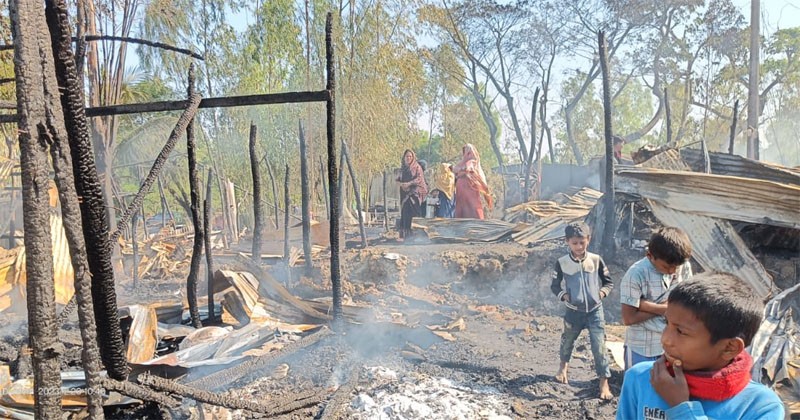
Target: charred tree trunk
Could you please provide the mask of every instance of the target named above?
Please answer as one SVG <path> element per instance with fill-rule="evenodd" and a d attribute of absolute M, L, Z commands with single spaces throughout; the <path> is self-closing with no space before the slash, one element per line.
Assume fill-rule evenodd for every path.
<path fill-rule="evenodd" d="M 736 129 L 738 118 L 738 114 L 739 100 L 737 99 L 734 104 L 732 124 L 731 125 L 730 137 L 729 142 L 728 151 L 729 155 L 734 153 L 734 144 L 736 133 Z"/>
<path fill-rule="evenodd" d="M 337 188 L 339 192 L 344 191 L 344 185 L 345 181 L 344 172 L 345 164 L 344 155 L 340 149 L 339 160 L 338 172 L 337 183 Z M 344 204 L 345 200 L 340 197 L 337 204 L 337 217 L 341 217 L 344 213 Z"/>
<path fill-rule="evenodd" d="M 206 258 L 207 278 L 208 315 L 209 324 L 213 324 L 215 320 L 214 298 L 213 300 L 214 291 L 212 286 L 214 269 L 211 238 L 212 219 L 211 206 L 212 191 L 213 171 L 209 168 L 206 186 L 206 192 L 204 200 L 203 222 L 204 234 L 204 245 Z"/>
<path fill-rule="evenodd" d="M 326 105 L 327 144 L 328 160 L 328 181 L 332 211 L 330 225 L 330 238 L 332 299 L 334 324 L 338 326 L 343 322 L 339 253 L 339 215 L 333 211 L 339 201 L 339 191 L 336 184 L 337 178 L 335 132 L 335 95 L 336 91 L 333 42 L 332 37 L 333 26 L 332 15 L 329 11 L 326 17 L 325 37 L 326 49 L 326 74 L 327 78 L 326 89 L 330 95 Z"/>
<path fill-rule="evenodd" d="M 190 119 L 186 129 L 189 179 L 191 203 L 191 212 L 194 229 L 194 236 L 189 275 L 187 279 L 187 297 L 191 321 L 195 328 L 201 328 L 202 324 L 200 318 L 197 297 L 197 286 L 204 243 L 204 232 L 202 224 L 202 217 L 200 207 L 200 189 L 197 171 L 196 152 L 196 145 L 194 131 L 194 116 Z M 187 95 L 191 98 L 195 93 L 195 84 L 194 63 L 189 66 Z"/>
<path fill-rule="evenodd" d="M 285 208 L 284 217 L 284 258 L 287 264 L 287 272 L 288 270 L 288 263 L 290 251 L 289 242 L 289 210 L 291 207 L 291 201 L 289 193 L 289 184 L 290 180 L 289 175 L 289 166 L 287 163 L 285 166 L 284 191 L 284 204 Z"/>
<path fill-rule="evenodd" d="M 299 122 L 299 128 L 301 175 L 301 190 L 302 222 L 303 244 L 305 263 L 305 272 L 307 276 L 311 276 L 313 268 L 310 232 L 311 213 L 310 204 L 309 178 L 308 169 L 306 141 L 302 122 Z"/>
<path fill-rule="evenodd" d="M 278 230 L 280 229 L 279 218 L 279 204 L 278 206 L 279 198 L 277 195 L 277 190 L 274 176 L 269 159 L 266 159 L 266 165 L 270 179 L 271 183 L 274 208 L 275 229 Z"/>
<path fill-rule="evenodd" d="M 64 346 L 58 341 L 56 320 L 55 291 L 53 280 L 52 249 L 49 216 L 49 165 L 47 151 L 52 140 L 47 113 L 53 113 L 53 95 L 58 93 L 54 81 L 48 74 L 52 75 L 51 61 L 46 58 L 51 52 L 46 30 L 44 12 L 40 2 L 32 0 L 11 0 L 10 5 L 11 28 L 15 47 L 14 58 L 16 85 L 21 174 L 22 179 L 24 239 L 26 250 L 28 329 L 34 375 L 34 413 L 36 418 L 45 419 L 61 418 L 61 383 L 59 358 Z"/>
<path fill-rule="evenodd" d="M 251 258 L 256 264 L 261 264 L 262 235 L 264 228 L 262 205 L 263 198 L 259 165 L 256 149 L 257 129 L 256 125 L 251 121 L 249 140 L 249 150 L 253 191 L 253 205 L 254 223 L 253 240 L 251 250 L 252 253 Z"/>
<path fill-rule="evenodd" d="M 110 377 L 117 379 L 127 378 L 128 369 L 123 339 L 117 312 L 117 302 L 114 284 L 114 272 L 111 258 L 112 248 L 109 239 L 109 222 L 105 196 L 95 163 L 93 147 L 85 115 L 83 86 L 72 51 L 66 2 L 60 1 L 47 1 L 48 22 L 59 87 L 65 93 L 60 97 L 65 118 L 71 122 L 67 126 L 74 184 L 77 194 L 81 199 L 79 204 L 83 239 L 90 276 L 91 297 L 83 297 L 76 286 L 79 310 L 85 313 L 79 316 L 81 324 L 98 323 L 97 340 L 100 344 L 102 361 Z M 97 386 L 97 375 L 87 371 L 87 382 L 90 387 Z M 86 320 L 83 316 L 94 317 L 92 321 Z M 88 358 L 96 360 L 96 355 L 92 354 Z M 89 341 L 95 341 L 93 336 Z M 91 411 L 96 414 L 97 409 Z"/>
<path fill-rule="evenodd" d="M 611 98 L 610 87 L 610 76 L 608 64 L 607 47 L 605 35 L 604 31 L 599 31 L 598 36 L 600 63 L 602 75 L 604 114 L 604 133 L 605 139 L 606 165 L 605 188 L 604 194 L 605 204 L 604 208 L 605 212 L 605 222 L 602 240 L 604 255 L 608 255 L 611 259 L 615 254 L 615 249 L 614 236 L 616 228 L 615 223 L 615 201 L 614 178 L 613 141 Z"/>
<path fill-rule="evenodd" d="M 346 142 L 342 141 L 342 153 L 347 164 L 348 170 L 353 186 L 356 199 L 356 207 L 358 214 L 358 219 L 362 248 L 367 248 L 367 242 L 364 224 L 362 207 L 359 183 L 358 183 L 349 153 L 349 149 Z"/>

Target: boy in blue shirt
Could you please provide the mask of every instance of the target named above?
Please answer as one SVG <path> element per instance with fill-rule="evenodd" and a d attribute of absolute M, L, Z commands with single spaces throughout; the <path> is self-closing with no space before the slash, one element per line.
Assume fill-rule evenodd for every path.
<path fill-rule="evenodd" d="M 704 273 L 678 285 L 670 293 L 665 316 L 667 325 L 661 337 L 664 354 L 654 362 L 642 362 L 629 369 L 625 375 L 616 418 L 620 420 L 647 419 L 784 419 L 784 408 L 782 402 L 770 389 L 751 379 L 752 358 L 745 350 L 760 326 L 764 308 L 750 288 L 736 276 L 725 273 Z"/>
<path fill-rule="evenodd" d="M 613 399 L 608 382 L 610 372 L 605 343 L 605 324 L 602 300 L 610 293 L 614 286 L 608 270 L 600 256 L 586 251 L 592 235 L 588 225 L 582 222 L 576 222 L 568 225 L 565 229 L 566 242 L 569 248 L 568 254 L 558 259 L 555 266 L 551 289 L 566 306 L 564 318 L 564 329 L 561 339 L 560 354 L 561 364 L 555 379 L 563 384 L 568 382 L 568 363 L 571 357 L 575 341 L 583 329 L 588 329 L 595 366 L 595 370 L 600 380 L 600 399 Z"/>

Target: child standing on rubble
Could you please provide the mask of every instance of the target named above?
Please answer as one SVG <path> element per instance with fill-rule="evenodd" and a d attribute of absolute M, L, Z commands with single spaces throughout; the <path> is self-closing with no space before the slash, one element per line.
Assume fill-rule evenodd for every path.
<path fill-rule="evenodd" d="M 563 383 L 568 383 L 568 364 L 577 338 L 584 329 L 588 330 L 596 372 L 600 381 L 600 398 L 607 400 L 613 398 L 608 383 L 610 376 L 609 362 L 606 356 L 605 335 L 605 324 L 602 300 L 610 293 L 614 286 L 609 274 L 609 270 L 600 256 L 587 251 L 591 236 L 591 231 L 588 225 L 582 222 L 576 222 L 568 225 L 565 229 L 566 242 L 569 249 L 568 254 L 558 259 L 555 265 L 551 289 L 566 306 L 564 318 L 564 330 L 561 337 L 560 354 L 561 365 L 555 379 Z"/>
<path fill-rule="evenodd" d="M 693 279 L 678 285 L 670 292 L 666 314 L 667 323 L 660 340 L 665 352 L 654 362 L 643 362 L 629 369 L 625 375 L 616 417 L 621 420 L 648 419 L 756 419 L 780 420 L 784 419 L 784 407 L 780 399 L 766 387 L 751 378 L 753 360 L 746 350 L 760 326 L 764 308 L 750 287 L 737 277 L 726 273 L 703 273 Z"/>
<path fill-rule="evenodd" d="M 656 360 L 663 352 L 661 344 L 661 335 L 666 325 L 664 314 L 667 309 L 667 299 L 671 289 L 678 284 L 691 278 L 692 272 L 689 261 L 692 251 L 692 246 L 688 237 L 684 231 L 674 227 L 663 227 L 652 234 L 644 257 L 629 268 L 620 283 L 621 314 L 623 322 L 627 327 L 624 348 L 625 370 L 640 362 Z"/>

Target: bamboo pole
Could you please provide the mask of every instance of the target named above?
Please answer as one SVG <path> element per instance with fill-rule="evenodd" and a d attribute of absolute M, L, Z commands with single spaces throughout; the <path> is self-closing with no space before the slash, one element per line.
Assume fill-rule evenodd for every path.
<path fill-rule="evenodd" d="M 187 297 L 192 325 L 196 328 L 202 328 L 197 299 L 197 285 L 204 242 L 204 235 L 200 205 L 199 181 L 197 171 L 196 152 L 195 154 L 196 145 L 194 133 L 194 116 L 192 116 L 186 128 L 187 141 L 188 166 L 190 190 L 190 202 L 192 220 L 194 228 L 194 236 L 190 266 L 190 270 L 187 279 Z M 194 63 L 189 66 L 187 95 L 190 97 L 195 94 L 195 84 Z"/>

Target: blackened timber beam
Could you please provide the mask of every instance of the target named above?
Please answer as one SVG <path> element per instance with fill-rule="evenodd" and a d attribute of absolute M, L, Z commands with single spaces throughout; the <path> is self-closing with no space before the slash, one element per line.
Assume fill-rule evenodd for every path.
<path fill-rule="evenodd" d="M 316 91 L 288 92 L 268 94 L 246 95 L 225 97 L 205 98 L 201 100 L 199 108 L 218 108 L 275 104 L 317 102 L 324 102 L 329 100 L 330 96 L 328 90 Z M 187 100 L 177 100 L 175 101 L 166 101 L 117 105 L 86 108 L 86 117 L 93 117 L 154 112 L 181 111 L 186 110 Z M 0 123 L 15 123 L 19 120 L 17 114 L 0 115 Z"/>

